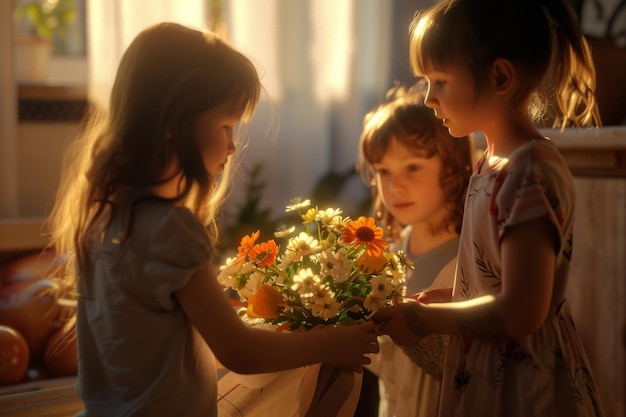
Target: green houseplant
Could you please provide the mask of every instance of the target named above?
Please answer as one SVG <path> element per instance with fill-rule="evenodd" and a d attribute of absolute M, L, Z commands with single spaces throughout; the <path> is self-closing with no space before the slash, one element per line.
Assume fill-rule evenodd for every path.
<path fill-rule="evenodd" d="M 75 0 L 19 0 L 16 4 L 14 11 L 14 16 L 16 35 L 16 49 L 15 60 L 16 78 L 18 83 L 29 84 L 45 83 L 48 72 L 48 65 L 52 52 L 63 52 L 63 47 L 76 19 L 76 7 Z"/>
<path fill-rule="evenodd" d="M 52 40 L 56 35 L 60 38 L 66 38 L 76 19 L 76 6 L 74 0 L 22 0 L 17 3 L 14 14 L 17 25 L 22 25 L 28 33 L 42 40 Z"/>

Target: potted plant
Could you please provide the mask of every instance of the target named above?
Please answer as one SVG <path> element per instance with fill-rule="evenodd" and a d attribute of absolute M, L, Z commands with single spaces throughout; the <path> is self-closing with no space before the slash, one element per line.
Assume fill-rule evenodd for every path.
<path fill-rule="evenodd" d="M 18 0 L 14 13 L 16 32 L 16 54 L 15 58 L 16 70 L 16 78 L 19 83 L 42 83 L 46 81 L 48 70 L 48 63 L 55 45 L 54 39 L 62 40 L 66 38 L 76 18 L 76 6 L 73 0 Z"/>

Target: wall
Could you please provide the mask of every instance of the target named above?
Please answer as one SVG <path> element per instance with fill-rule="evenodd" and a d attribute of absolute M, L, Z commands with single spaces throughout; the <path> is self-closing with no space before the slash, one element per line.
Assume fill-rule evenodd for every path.
<path fill-rule="evenodd" d="M 626 261 L 624 257 L 626 250 L 626 178 L 590 177 L 576 177 L 577 205 L 573 257 L 568 290 L 568 296 L 577 328 L 582 338 L 605 410 L 605 417 L 626 417 Z"/>
<path fill-rule="evenodd" d="M 63 151 L 69 139 L 77 132 L 81 115 L 86 103 L 86 80 L 85 59 L 69 58 L 56 59 L 50 64 L 49 86 L 28 85 L 19 87 L 16 82 L 13 61 L 14 47 L 12 27 L 12 2 L 1 1 L 0 6 L 0 264 L 21 253 L 41 248 L 47 242 L 42 234 L 42 221 L 48 215 L 59 180 Z"/>
<path fill-rule="evenodd" d="M 584 345 L 604 408 L 606 417 L 626 417 L 626 260 L 623 256 L 626 252 L 626 126 L 614 126 L 600 129 L 568 130 L 563 133 L 552 130 L 543 133 L 555 140 L 573 173 L 576 189 L 576 217 L 574 231 L 573 255 L 567 294 L 576 326 Z"/>
<path fill-rule="evenodd" d="M 64 149 L 71 137 L 77 132 L 78 124 L 74 122 L 32 122 L 19 124 L 17 129 L 18 139 L 17 165 L 18 177 L 18 204 L 20 218 L 41 218 L 47 216 L 52 206 L 55 193 L 59 182 Z"/>

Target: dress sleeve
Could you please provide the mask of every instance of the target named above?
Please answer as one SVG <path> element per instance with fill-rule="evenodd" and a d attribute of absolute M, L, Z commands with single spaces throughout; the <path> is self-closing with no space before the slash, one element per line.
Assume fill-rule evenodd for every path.
<path fill-rule="evenodd" d="M 546 217 L 555 227 L 561 240 L 566 236 L 572 224 L 575 196 L 570 171 L 558 151 L 552 146 L 534 146 L 527 151 L 510 161 L 506 168 L 499 173 L 492 197 L 492 214 L 496 216 L 499 239 L 505 234 L 508 227 L 538 218 Z"/>
<path fill-rule="evenodd" d="M 153 230 L 150 240 L 149 251 L 143 275 L 150 285 L 157 303 L 166 310 L 171 310 L 177 304 L 173 293 L 184 286 L 196 270 L 210 261 L 213 247 L 211 240 L 204 228 L 190 211 L 181 207 L 174 207 L 168 213 L 164 215 Z"/>

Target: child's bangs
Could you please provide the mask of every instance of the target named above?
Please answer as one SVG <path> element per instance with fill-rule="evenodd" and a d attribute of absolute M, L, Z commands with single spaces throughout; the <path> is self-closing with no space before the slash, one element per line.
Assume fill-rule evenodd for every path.
<path fill-rule="evenodd" d="M 410 53 L 410 64 L 415 76 L 422 76 L 429 71 L 445 68 L 455 60 L 455 56 L 461 53 L 462 49 L 459 48 L 454 35 L 455 31 L 447 25 L 445 25 L 446 19 L 442 19 L 443 23 L 435 24 L 432 13 L 418 15 L 411 26 Z"/>
<path fill-rule="evenodd" d="M 364 126 L 362 142 L 362 152 L 367 161 L 372 164 L 380 162 L 383 159 L 391 141 L 391 137 L 395 135 L 391 123 L 389 123 L 390 113 L 390 109 L 385 109 L 371 114 Z"/>
<path fill-rule="evenodd" d="M 257 73 L 251 65 L 248 69 L 249 71 L 243 74 L 241 82 L 242 87 L 239 95 L 242 114 L 242 119 L 247 122 L 252 116 L 259 101 L 262 89 L 262 86 L 259 81 Z"/>
<path fill-rule="evenodd" d="M 398 139 L 399 143 L 407 148 L 414 157 L 429 159 L 438 153 L 437 140 L 426 133 L 428 131 L 423 131 L 419 133 L 408 133 L 404 135 L 399 135 Z"/>
<path fill-rule="evenodd" d="M 238 97 L 232 101 L 231 113 L 234 115 L 241 114 L 241 119 L 244 121 L 249 121 L 253 114 L 255 110 L 258 100 L 259 92 L 256 93 L 250 89 L 246 89 L 239 92 Z"/>

